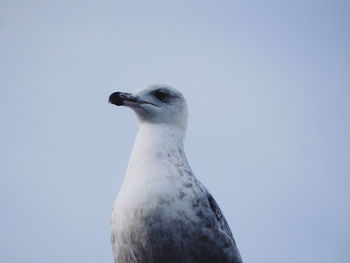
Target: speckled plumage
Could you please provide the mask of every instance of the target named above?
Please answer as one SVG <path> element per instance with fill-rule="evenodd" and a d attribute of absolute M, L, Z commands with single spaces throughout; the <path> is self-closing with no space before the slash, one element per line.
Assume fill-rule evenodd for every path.
<path fill-rule="evenodd" d="M 230 229 L 220 209 L 212 196 L 193 174 L 185 156 L 183 148 L 183 141 L 185 133 L 187 114 L 186 104 L 182 95 L 174 89 L 167 86 L 154 85 L 145 89 L 135 92 L 132 96 L 137 97 L 139 101 L 148 101 L 153 104 L 142 105 L 142 110 L 133 104 L 131 108 L 135 110 L 140 121 L 140 127 L 129 163 L 126 175 L 113 208 L 112 223 L 112 244 L 115 263 L 202 263 L 207 262 L 238 263 L 242 262 Z M 169 95 L 166 102 L 159 102 L 150 96 L 156 89 L 162 89 L 167 91 Z"/>

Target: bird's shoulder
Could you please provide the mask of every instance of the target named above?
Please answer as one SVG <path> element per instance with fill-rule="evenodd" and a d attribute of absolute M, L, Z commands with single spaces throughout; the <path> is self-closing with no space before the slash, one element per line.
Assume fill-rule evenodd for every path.
<path fill-rule="evenodd" d="M 242 263 L 241 258 L 232 233 L 228 224 L 218 204 L 212 194 L 198 180 L 197 185 L 201 189 L 200 194 L 193 196 L 192 205 L 193 210 L 196 216 L 197 222 L 193 240 L 193 251 L 202 251 L 202 258 L 200 262 L 208 262 L 203 259 L 215 257 L 221 258 L 221 262 Z"/>

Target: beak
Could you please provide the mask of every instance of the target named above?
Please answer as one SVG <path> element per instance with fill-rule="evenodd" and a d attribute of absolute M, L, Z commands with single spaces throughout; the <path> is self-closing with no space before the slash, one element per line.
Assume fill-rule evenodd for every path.
<path fill-rule="evenodd" d="M 138 106 L 139 104 L 138 98 L 130 93 L 117 92 L 113 92 L 109 97 L 109 103 L 119 106 Z"/>

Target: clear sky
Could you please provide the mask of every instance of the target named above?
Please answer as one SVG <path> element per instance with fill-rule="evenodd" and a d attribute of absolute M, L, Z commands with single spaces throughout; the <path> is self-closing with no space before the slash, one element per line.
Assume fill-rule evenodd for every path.
<path fill-rule="evenodd" d="M 110 241 L 110 223 L 111 209 L 125 170 L 137 128 L 136 118 L 130 110 L 107 104 L 108 95 L 115 91 L 131 91 L 151 83 L 167 83 L 182 91 L 188 100 L 190 115 L 186 144 L 187 156 L 195 173 L 217 199 L 231 227 L 245 263 L 349 262 L 350 254 L 350 116 L 350 2 L 338 0 L 271 0 L 229 1 L 219 0 L 135 1 L 131 0 L 71 1 L 0 0 L 0 180 L 0 263 L 30 263 L 113 262 Z"/>

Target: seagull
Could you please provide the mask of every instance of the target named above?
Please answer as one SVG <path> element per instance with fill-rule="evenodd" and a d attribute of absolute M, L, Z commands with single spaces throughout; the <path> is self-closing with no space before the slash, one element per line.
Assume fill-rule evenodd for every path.
<path fill-rule="evenodd" d="M 115 105 L 129 107 L 136 113 L 139 123 L 139 128 L 124 179 L 113 207 L 112 218 L 112 246 L 115 263 L 242 263 L 241 257 L 228 224 L 215 200 L 205 187 L 194 175 L 185 156 L 183 144 L 187 125 L 187 106 L 184 96 L 177 90 L 167 85 L 156 84 L 140 89 L 133 93 L 115 92 L 110 95 L 109 102 Z"/>

